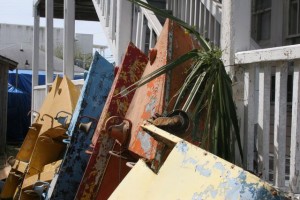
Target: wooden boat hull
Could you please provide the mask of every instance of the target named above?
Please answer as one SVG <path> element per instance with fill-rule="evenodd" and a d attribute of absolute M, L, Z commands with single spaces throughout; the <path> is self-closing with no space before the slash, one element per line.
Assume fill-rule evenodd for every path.
<path fill-rule="evenodd" d="M 135 82 L 139 80 L 143 72 L 147 62 L 147 57 L 138 49 L 131 43 L 130 43 L 127 49 L 127 51 L 121 66 L 120 67 L 116 77 L 112 88 L 98 124 L 95 134 L 93 138 L 93 143 L 94 149 L 86 169 L 75 199 L 93 199 L 93 197 L 96 193 L 95 190 L 97 190 L 103 175 L 104 170 L 109 158 L 108 152 L 113 149 L 114 140 L 107 135 L 103 130 L 105 125 L 106 120 L 110 117 L 115 115 L 124 117 L 127 111 L 130 102 L 133 96 L 133 93 L 125 97 L 114 97 L 114 95 L 118 94 L 122 89 L 127 87 Z M 115 180 L 114 177 L 111 177 L 111 182 L 107 188 L 109 190 L 110 185 L 114 185 Z M 122 174 L 123 177 L 126 174 Z"/>
<path fill-rule="evenodd" d="M 80 95 L 75 111 L 74 111 L 70 125 L 68 129 L 68 134 L 72 137 L 70 142 L 56 178 L 52 181 L 47 194 L 47 199 L 74 199 L 75 193 L 78 187 L 90 156 L 84 152 L 89 146 L 97 124 L 97 122 L 101 114 L 114 79 L 114 66 L 110 63 L 97 52 L 96 52 L 91 66 Z M 91 126 L 86 130 L 79 129 L 80 123 L 84 124 L 91 123 Z"/>

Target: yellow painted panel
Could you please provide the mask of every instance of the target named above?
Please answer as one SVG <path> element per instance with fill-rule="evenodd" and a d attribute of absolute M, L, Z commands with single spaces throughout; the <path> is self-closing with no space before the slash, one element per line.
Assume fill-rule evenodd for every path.
<path fill-rule="evenodd" d="M 42 181 L 49 182 L 51 181 L 54 175 L 61 163 L 61 160 L 54 162 L 50 164 L 44 166 L 44 168 L 42 172 L 29 177 L 25 179 L 22 186 L 22 190 L 31 189 L 32 189 L 31 187 L 38 181 Z"/>
<path fill-rule="evenodd" d="M 114 192 L 109 199 L 115 200 L 120 199 L 124 200 L 135 199 L 151 200 L 156 199 L 206 199 L 231 199 L 229 200 L 260 199 L 284 199 L 282 195 L 267 183 L 239 167 L 234 165 L 183 140 L 178 141 L 176 136 L 169 135 L 170 142 L 176 142 L 172 150 L 156 175 L 143 160 L 139 160 L 138 162 L 129 173 Z M 168 133 L 157 128 L 152 130 L 163 140 L 164 136 Z"/>
<path fill-rule="evenodd" d="M 13 171 L 17 171 L 23 173 L 24 173 L 28 165 L 28 164 L 29 163 L 18 160 L 16 160 L 16 161 L 13 166 L 12 169 L 13 167 Z"/>

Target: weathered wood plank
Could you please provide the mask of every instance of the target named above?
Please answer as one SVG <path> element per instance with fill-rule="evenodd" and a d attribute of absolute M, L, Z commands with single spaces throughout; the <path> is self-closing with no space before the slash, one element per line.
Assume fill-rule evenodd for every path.
<path fill-rule="evenodd" d="M 259 88 L 258 97 L 258 124 L 257 128 L 258 128 L 257 132 L 258 136 L 257 140 L 258 148 L 258 172 L 262 172 L 262 177 L 265 181 L 269 179 L 269 155 L 270 133 L 270 101 L 271 79 L 271 67 L 269 63 L 265 65 L 261 65 L 259 69 Z"/>
<path fill-rule="evenodd" d="M 300 86 L 300 62 L 298 59 L 295 63 L 294 69 L 293 88 L 293 94 L 292 113 L 291 144 L 290 165 L 290 188 L 292 192 L 296 193 L 300 193 L 300 180 L 299 182 L 300 174 L 300 151 L 299 146 L 300 140 L 300 136 L 299 132 L 300 128 L 300 90 L 299 92 Z"/>
<path fill-rule="evenodd" d="M 246 159 L 246 166 L 245 166 L 247 170 L 253 171 L 254 151 L 254 129 L 255 107 L 255 89 L 254 85 L 255 81 L 255 66 L 251 65 L 248 65 L 245 72 L 244 77 L 244 100 L 245 118 L 244 116 L 245 124 L 245 137 L 244 135 L 245 141 L 245 148 L 246 156 L 243 157 Z"/>
<path fill-rule="evenodd" d="M 287 94 L 287 72 L 288 67 L 286 62 L 279 62 L 276 67 L 275 84 L 275 100 L 274 123 L 274 184 L 278 187 L 285 187 L 285 168 L 286 146 L 286 116 Z"/>

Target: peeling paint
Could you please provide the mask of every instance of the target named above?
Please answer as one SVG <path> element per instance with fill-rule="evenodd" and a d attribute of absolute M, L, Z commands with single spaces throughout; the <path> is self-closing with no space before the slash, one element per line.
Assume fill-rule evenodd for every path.
<path fill-rule="evenodd" d="M 141 147 L 145 153 L 149 156 L 151 156 L 147 154 L 150 154 L 151 148 L 152 147 L 150 139 L 151 136 L 145 132 L 143 131 L 139 131 L 137 135 L 137 137 L 140 141 L 141 143 Z"/>
<path fill-rule="evenodd" d="M 186 142 L 183 141 L 179 142 L 176 146 L 176 147 L 180 153 L 185 154 L 186 154 L 189 149 Z"/>
<path fill-rule="evenodd" d="M 208 163 L 208 161 L 206 164 L 202 165 L 196 165 L 195 167 L 195 171 L 197 171 L 200 175 L 205 176 L 207 177 L 211 175 L 211 170 L 207 169 L 209 168 L 205 168 L 205 165 L 209 164 Z"/>

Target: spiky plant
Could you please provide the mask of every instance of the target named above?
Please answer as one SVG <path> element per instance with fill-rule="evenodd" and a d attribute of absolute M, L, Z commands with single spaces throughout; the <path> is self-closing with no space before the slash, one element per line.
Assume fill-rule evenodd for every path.
<path fill-rule="evenodd" d="M 235 141 L 237 142 L 241 158 L 243 160 L 239 129 L 236 110 L 232 95 L 232 83 L 230 78 L 221 59 L 221 50 L 211 46 L 200 34 L 196 29 L 183 21 L 171 15 L 166 12 L 155 7 L 140 0 L 129 0 L 129 1 L 152 11 L 156 14 L 174 21 L 180 25 L 196 38 L 203 49 L 195 49 L 183 55 L 174 61 L 145 76 L 137 82 L 119 93 L 125 95 L 174 68 L 187 60 L 193 61 L 183 85 L 177 93 L 174 109 L 181 109 L 187 111 L 192 109 L 189 108 L 193 105 L 193 111 L 189 113 L 194 124 L 192 132 L 192 136 L 200 141 L 200 147 L 205 149 L 229 161 L 234 162 L 234 152 L 233 145 Z M 203 130 L 199 130 L 199 123 L 200 119 L 205 121 Z M 200 137 L 196 134 L 200 131 Z"/>

